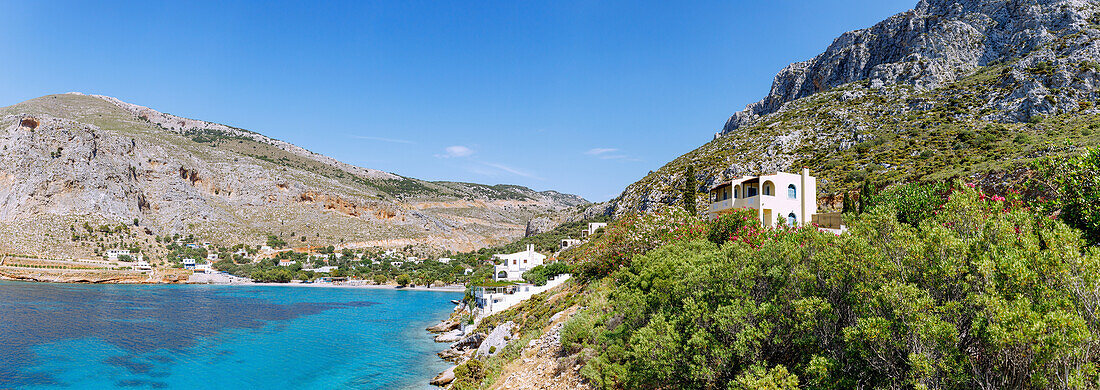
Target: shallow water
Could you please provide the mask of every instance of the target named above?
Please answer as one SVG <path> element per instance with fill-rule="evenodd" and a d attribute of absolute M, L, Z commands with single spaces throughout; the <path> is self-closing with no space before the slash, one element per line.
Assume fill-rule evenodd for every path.
<path fill-rule="evenodd" d="M 433 342 L 423 329 L 446 317 L 453 307 L 449 300 L 461 298 L 461 293 L 277 286 L 89 285 L 0 282 L 0 389 L 13 388 L 149 389 L 240 388 L 283 389 L 373 389 L 432 388 L 425 382 L 448 365 L 434 355 L 446 346 Z"/>

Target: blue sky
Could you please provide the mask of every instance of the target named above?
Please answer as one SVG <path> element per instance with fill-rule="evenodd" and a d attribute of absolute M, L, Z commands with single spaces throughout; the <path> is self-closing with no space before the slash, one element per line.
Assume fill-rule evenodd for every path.
<path fill-rule="evenodd" d="M 223 123 L 263 133 L 357 165 L 423 179 L 517 184 L 578 194 L 592 201 L 608 200 L 648 172 L 708 141 L 732 113 L 765 96 L 775 73 L 789 63 L 813 58 L 843 31 L 866 27 L 915 5 L 917 0 L 777 1 L 616 2 L 554 1 L 448 2 L 444 1 L 254 2 L 200 1 L 172 2 L 7 2 L 0 16 L 0 107 L 47 94 L 75 91 L 108 95 L 182 116 Z"/>

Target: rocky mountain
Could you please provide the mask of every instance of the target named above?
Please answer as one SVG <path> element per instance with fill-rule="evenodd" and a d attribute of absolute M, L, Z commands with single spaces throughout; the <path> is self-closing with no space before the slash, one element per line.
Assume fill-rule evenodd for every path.
<path fill-rule="evenodd" d="M 424 181 L 351 165 L 257 133 L 228 126 L 170 115 L 108 97 L 72 93 L 42 97 L 0 109 L 0 237 L 0 252 L 51 255 L 87 255 L 92 248 L 72 244 L 84 223 L 137 225 L 148 236 L 193 235 L 202 240 L 221 244 L 260 243 L 268 233 L 280 236 L 295 246 L 322 245 L 401 247 L 411 245 L 442 250 L 467 250 L 522 237 L 531 218 L 580 209 L 589 203 L 578 196 L 549 191 L 538 192 L 521 186 Z"/>
<path fill-rule="evenodd" d="M 1080 0 L 921 0 L 914 9 L 889 18 L 869 28 L 842 34 L 821 54 L 808 61 L 792 64 L 777 73 L 768 96 L 732 116 L 711 142 L 680 157 L 628 187 L 621 196 L 612 201 L 608 212 L 619 214 L 679 202 L 685 166 L 694 165 L 703 192 L 713 182 L 745 174 L 809 167 L 819 179 L 819 195 L 835 194 L 868 179 L 879 183 L 964 176 L 975 179 L 1010 176 L 1031 159 L 1098 144 L 1100 83 L 1100 2 Z"/>

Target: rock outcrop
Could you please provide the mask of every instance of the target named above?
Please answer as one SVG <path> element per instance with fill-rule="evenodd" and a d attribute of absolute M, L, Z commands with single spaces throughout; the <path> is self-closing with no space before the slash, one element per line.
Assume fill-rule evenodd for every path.
<path fill-rule="evenodd" d="M 789 65 L 776 75 L 768 96 L 730 117 L 719 134 L 725 134 L 757 121 L 763 116 L 780 111 L 786 103 L 848 83 L 863 81 L 873 88 L 889 85 L 906 84 L 925 90 L 941 87 L 986 65 L 1012 62 L 1015 72 L 1011 81 L 1019 86 L 1010 94 L 993 98 L 986 104 L 999 110 L 994 116 L 1000 120 L 1023 121 L 1037 114 L 1046 115 L 1078 109 L 1078 102 L 1096 100 L 1097 77 L 1094 71 L 1082 76 L 1076 64 L 1100 59 L 1100 48 L 1095 41 L 1100 33 L 1097 29 L 1097 3 L 1085 0 L 1012 0 L 1008 1 L 970 0 L 921 0 L 914 9 L 891 17 L 871 27 L 842 34 L 822 53 L 810 60 Z M 1053 72 L 1049 75 L 1035 75 L 1027 70 L 1045 63 Z"/>
<path fill-rule="evenodd" d="M 494 328 L 480 345 L 475 354 L 480 357 L 487 356 L 493 356 L 501 351 L 507 344 L 512 335 L 515 324 L 510 321 L 505 323 L 501 324 Z"/>
<path fill-rule="evenodd" d="M 1077 148 L 1100 144 L 1100 133 L 1094 127 L 1100 108 L 1100 2 L 1080 0 L 923 0 L 912 10 L 893 16 L 871 27 L 842 34 L 824 52 L 810 60 L 788 66 L 776 76 L 768 96 L 732 116 L 712 141 L 683 155 L 627 187 L 621 195 L 610 202 L 608 213 L 615 215 L 681 204 L 687 165 L 692 165 L 699 188 L 698 209 L 705 209 L 705 193 L 712 184 L 740 176 L 809 168 L 818 179 L 818 195 L 826 197 L 855 187 L 868 178 L 880 183 L 958 177 L 973 181 L 1040 157 L 1073 152 Z"/>

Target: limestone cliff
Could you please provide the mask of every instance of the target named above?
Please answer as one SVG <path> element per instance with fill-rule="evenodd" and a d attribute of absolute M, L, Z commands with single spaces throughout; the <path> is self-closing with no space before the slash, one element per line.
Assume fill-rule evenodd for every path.
<path fill-rule="evenodd" d="M 266 233 L 298 237 L 291 245 L 405 246 L 424 245 L 440 249 L 467 250 L 523 236 L 528 219 L 589 204 L 581 198 L 552 191 L 538 192 L 519 186 L 424 181 L 347 164 L 282 141 L 237 128 L 170 115 L 108 97 L 68 94 L 43 97 L 0 109 L 0 236 L 0 252 L 82 255 L 68 243 L 74 228 L 84 223 L 137 224 L 151 235 L 193 234 L 206 241 L 225 244 L 261 242 Z"/>

